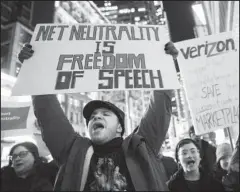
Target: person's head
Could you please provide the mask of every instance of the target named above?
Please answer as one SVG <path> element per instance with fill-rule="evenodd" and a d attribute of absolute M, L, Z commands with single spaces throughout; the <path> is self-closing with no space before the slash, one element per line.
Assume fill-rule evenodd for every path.
<path fill-rule="evenodd" d="M 123 111 L 111 103 L 106 101 L 95 100 L 90 102 L 84 107 L 83 111 L 83 115 L 86 120 L 86 123 L 88 127 L 90 137 L 93 143 L 101 145 L 117 137 L 119 137 L 123 136 L 124 132 L 124 119 L 125 115 Z"/>
<path fill-rule="evenodd" d="M 200 138 L 200 136 L 196 135 L 195 132 L 194 128 L 192 125 L 189 129 L 189 135 L 191 139 L 195 140 L 199 140 Z"/>
<path fill-rule="evenodd" d="M 218 145 L 216 151 L 216 156 L 217 164 L 219 164 L 220 165 L 222 169 L 227 170 L 228 170 L 229 165 L 231 158 L 232 154 L 232 150 L 231 145 L 227 143 L 223 143 L 223 144 Z"/>
<path fill-rule="evenodd" d="M 17 175 L 28 175 L 28 173 L 30 173 L 33 168 L 34 165 L 39 158 L 39 154 L 38 149 L 36 145 L 30 142 L 24 142 L 16 144 L 12 147 L 9 154 L 10 158 L 9 165 L 12 166 L 15 171 Z"/>
<path fill-rule="evenodd" d="M 201 157 L 200 147 L 198 145 L 194 140 L 188 138 L 180 141 L 178 143 L 176 147 L 175 154 L 176 161 L 180 164 L 184 171 L 185 172 L 189 172 L 198 170 L 200 165 Z"/>

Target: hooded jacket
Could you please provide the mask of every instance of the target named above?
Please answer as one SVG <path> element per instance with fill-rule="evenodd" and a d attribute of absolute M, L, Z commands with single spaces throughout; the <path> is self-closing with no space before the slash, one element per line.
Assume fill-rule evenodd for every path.
<path fill-rule="evenodd" d="M 65 116 L 57 99 L 54 95 L 33 96 L 34 111 L 42 130 L 43 138 L 53 157 L 60 166 L 55 185 L 55 190 L 60 191 L 82 191 L 85 186 L 89 170 L 90 161 L 94 151 L 90 140 L 75 133 L 66 116 Z M 166 183 L 167 179 L 164 169 L 157 159 L 158 153 L 163 142 L 169 126 L 171 115 L 171 100 L 169 95 L 170 91 L 154 91 L 148 108 L 145 114 L 141 120 L 138 128 L 130 135 L 124 139 L 122 146 L 128 170 L 133 184 L 136 191 L 147 191 L 151 190 L 156 191 L 166 191 L 167 187 Z"/>
<path fill-rule="evenodd" d="M 216 162 L 216 147 L 213 146 L 206 141 L 202 139 L 198 142 L 201 142 L 200 147 L 201 145 L 202 156 L 201 165 L 205 170 L 206 172 L 211 173 L 213 170 L 213 168 Z"/>
<path fill-rule="evenodd" d="M 202 187 L 198 189 L 200 190 L 198 191 L 212 191 L 223 192 L 224 190 L 224 188 L 222 184 L 213 178 L 214 177 L 210 175 L 212 174 L 207 173 L 202 169 L 200 169 L 200 178 L 199 182 L 201 183 L 198 185 Z M 184 172 L 182 168 L 180 168 L 172 177 L 168 182 L 168 187 L 170 191 L 171 192 L 191 192 L 184 177 Z"/>

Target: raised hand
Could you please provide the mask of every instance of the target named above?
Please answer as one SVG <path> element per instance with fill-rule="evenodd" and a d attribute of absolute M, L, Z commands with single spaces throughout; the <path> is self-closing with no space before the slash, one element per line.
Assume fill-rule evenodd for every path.
<path fill-rule="evenodd" d="M 19 54 L 18 53 L 18 58 L 21 63 L 23 63 L 23 61 L 30 58 L 30 56 L 31 58 L 34 52 L 32 49 L 32 46 L 29 44 L 24 44 L 24 45 Z"/>

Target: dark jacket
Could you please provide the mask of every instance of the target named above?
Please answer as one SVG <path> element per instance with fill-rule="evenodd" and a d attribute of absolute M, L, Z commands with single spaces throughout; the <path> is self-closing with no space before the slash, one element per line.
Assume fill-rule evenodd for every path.
<path fill-rule="evenodd" d="M 85 186 L 89 169 L 90 160 L 93 154 L 93 149 L 90 139 L 77 135 L 74 131 L 66 116 L 65 116 L 55 95 L 33 96 L 33 102 L 35 114 L 42 128 L 43 138 L 53 157 L 61 167 L 57 177 L 56 190 L 62 190 L 70 191 L 83 190 Z M 135 190 L 154 190 L 163 191 L 167 189 L 166 182 L 165 184 L 166 176 L 159 164 L 157 157 L 158 153 L 163 142 L 169 126 L 171 115 L 171 98 L 165 93 L 169 93 L 169 91 L 154 91 L 153 97 L 150 101 L 150 105 L 140 123 L 138 129 L 124 140 L 122 146 L 126 162 Z"/>
<path fill-rule="evenodd" d="M 234 171 L 233 166 L 237 164 L 238 164 L 238 169 L 239 167 L 239 135 L 237 141 L 236 146 L 232 155 L 228 172 L 223 178 L 223 184 L 225 188 L 226 191 L 233 191 L 235 192 L 240 191 L 240 185 L 239 170 L 238 171 L 236 167 Z"/>
<path fill-rule="evenodd" d="M 219 192 L 224 191 L 224 189 L 223 185 L 212 177 L 212 175 L 207 173 L 202 170 L 204 169 L 200 169 L 200 186 L 199 191 L 215 191 Z M 175 173 L 168 183 L 168 187 L 171 192 L 191 192 L 191 191 L 188 186 L 183 174 L 184 174 L 183 170 L 181 167 L 178 172 Z"/>
<path fill-rule="evenodd" d="M 239 172 L 234 171 L 230 171 L 227 175 L 224 176 L 222 181 L 225 189 L 225 191 L 230 191 L 239 192 L 240 190 L 240 181 Z"/>
<path fill-rule="evenodd" d="M 178 166 L 177 164 L 172 157 L 164 156 L 163 157 L 162 155 L 161 160 L 164 166 L 165 170 L 168 180 L 178 171 Z"/>
<path fill-rule="evenodd" d="M 201 139 L 200 142 L 201 142 L 200 144 L 202 156 L 201 165 L 204 170 L 209 173 L 211 173 L 213 170 L 214 166 L 216 162 L 216 147 L 213 146 L 206 141 Z"/>
<path fill-rule="evenodd" d="M 35 167 L 31 173 L 25 178 L 19 178 L 16 174 L 13 168 L 9 166 L 4 166 L 6 167 L 1 168 L 1 191 L 52 191 L 53 189 L 55 178 L 58 170 L 57 166 L 51 163 L 41 163 L 36 166 Z"/>
<path fill-rule="evenodd" d="M 221 168 L 220 162 L 218 162 L 218 163 L 214 165 L 213 172 L 212 173 L 214 178 L 220 182 L 222 182 L 223 177 L 227 174 L 227 171 Z"/>

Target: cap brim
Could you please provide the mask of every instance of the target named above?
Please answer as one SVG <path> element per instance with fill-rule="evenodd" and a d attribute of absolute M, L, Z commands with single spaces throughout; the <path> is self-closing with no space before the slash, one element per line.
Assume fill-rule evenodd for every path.
<path fill-rule="evenodd" d="M 99 100 L 93 100 L 95 101 L 91 101 L 85 105 L 84 109 L 83 110 L 83 115 L 85 119 L 89 119 L 94 110 L 100 108 L 105 108 L 110 110 L 114 110 L 112 108 L 112 106 L 111 106 L 107 103 L 103 101 Z"/>

